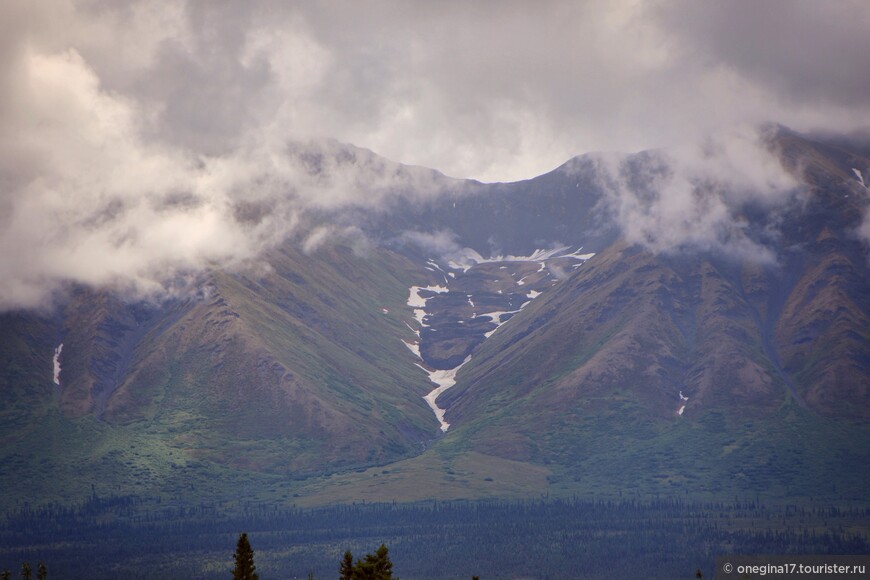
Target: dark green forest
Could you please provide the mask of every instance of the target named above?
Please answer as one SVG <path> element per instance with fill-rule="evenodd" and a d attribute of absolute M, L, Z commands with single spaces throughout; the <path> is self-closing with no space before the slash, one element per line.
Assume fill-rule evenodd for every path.
<path fill-rule="evenodd" d="M 233 555 L 240 532 L 246 532 L 254 551 L 259 578 L 338 578 L 344 553 L 365 554 L 386 543 L 394 575 L 405 580 L 451 578 L 655 578 L 692 578 L 699 568 L 710 578 L 717 553 L 870 554 L 870 508 L 792 505 L 765 505 L 751 498 L 701 504 L 672 498 L 614 501 L 576 499 L 515 502 L 433 502 L 413 504 L 360 504 L 308 509 L 249 502 L 178 505 L 156 499 L 94 496 L 79 506 L 22 507 L 0 519 L 0 569 L 19 570 L 22 562 L 46 562 L 52 580 L 90 578 L 230 578 L 234 567 Z"/>

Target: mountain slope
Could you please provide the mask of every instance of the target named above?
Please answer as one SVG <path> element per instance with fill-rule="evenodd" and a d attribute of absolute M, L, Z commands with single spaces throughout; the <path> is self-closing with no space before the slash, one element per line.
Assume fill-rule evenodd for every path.
<path fill-rule="evenodd" d="M 28 492 L 27 480 L 73 469 L 96 473 L 109 461 L 108 481 L 126 481 L 123 473 L 143 469 L 136 483 L 154 491 L 172 489 L 180 483 L 162 472 L 170 466 L 206 465 L 208 470 L 231 469 L 296 477 L 363 465 L 380 464 L 418 453 L 436 433 L 438 423 L 422 397 L 432 388 L 402 341 L 413 336 L 400 315 L 410 283 L 429 274 L 393 252 L 378 249 L 359 257 L 349 247 L 335 246 L 307 255 L 289 245 L 266 256 L 262 265 L 237 273 L 212 272 L 200 285 L 200 295 L 159 305 L 129 304 L 102 292 L 78 291 L 57 318 L 44 318 L 34 314 L 5 314 L 2 352 L 9 362 L 4 368 L 2 388 L 7 418 L 2 427 L 5 457 L 40 456 L 61 440 L 76 453 L 46 456 L 26 469 L 34 475 L 8 485 L 10 499 Z M 59 386 L 52 385 L 52 351 L 61 342 Z M 129 458 L 131 440 L 151 450 L 148 455 Z M 67 479 L 71 489 L 83 484 L 82 477 Z"/>
<path fill-rule="evenodd" d="M 658 472 L 664 481 L 698 489 L 687 478 L 692 469 L 706 474 L 702 485 L 738 469 L 748 489 L 780 492 L 797 486 L 795 466 L 804 465 L 812 476 L 802 490 L 847 488 L 858 497 L 864 477 L 870 450 L 867 425 L 870 348 L 870 276 L 865 245 L 854 234 L 867 198 L 840 163 L 870 166 L 870 162 L 785 135 L 786 162 L 798 160 L 807 196 L 784 214 L 745 213 L 750 229 L 763 230 L 778 220 L 777 263 L 758 262 L 715 252 L 680 251 L 657 255 L 631 244 L 615 243 L 517 315 L 477 351 L 440 402 L 453 429 L 441 445 L 454 450 L 473 450 L 505 458 L 562 466 L 571 479 L 624 486 Z"/>
<path fill-rule="evenodd" d="M 331 241 L 306 254 L 293 239 L 242 268 L 203 273 L 190 292 L 160 304 L 130 303 L 106 291 L 78 288 L 52 313 L 4 313 L 0 319 L 1 462 L 7 504 L 31 498 L 70 500 L 92 492 L 156 494 L 179 498 L 248 496 L 301 502 L 515 496 L 544 493 L 677 492 L 696 495 L 753 492 L 778 497 L 812 496 L 862 498 L 870 464 L 870 277 L 866 244 L 857 233 L 869 201 L 863 179 L 870 160 L 840 145 L 821 143 L 779 128 L 769 144 L 798 186 L 773 201 L 738 192 L 728 199 L 731 222 L 720 245 L 680 243 L 666 250 L 628 230 L 617 203 L 628 187 L 639 204 L 663 199 L 659 178 L 671 170 L 661 154 L 578 157 L 545 176 L 514 184 L 482 184 L 443 179 L 442 190 L 418 196 L 390 192 L 383 206 L 340 213 L 324 210 L 317 217 L 356 226 L 374 243 L 353 248 Z M 693 181 L 692 200 L 716 195 L 723 184 Z M 379 175 L 393 170 L 369 156 L 366 162 Z M 314 178 L 326 161 L 311 160 Z M 742 235 L 742 247 L 726 243 Z"/>

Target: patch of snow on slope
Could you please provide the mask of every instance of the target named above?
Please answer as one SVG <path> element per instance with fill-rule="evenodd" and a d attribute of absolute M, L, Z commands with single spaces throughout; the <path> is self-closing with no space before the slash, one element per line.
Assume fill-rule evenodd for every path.
<path fill-rule="evenodd" d="M 506 321 L 502 321 L 502 317 L 508 315 L 516 314 L 519 310 L 514 311 L 500 311 L 490 312 L 483 315 L 491 317 L 496 326 L 493 330 L 484 333 L 484 337 L 488 338 L 500 328 Z"/>
<path fill-rule="evenodd" d="M 444 293 L 448 292 L 448 288 L 441 286 L 427 286 L 427 287 L 411 286 L 407 304 L 413 308 L 424 308 L 427 299 L 420 297 L 419 291 L 424 290 L 436 293 Z"/>
<path fill-rule="evenodd" d="M 539 296 L 541 292 L 533 290 L 531 290 L 527 293 L 527 297 L 530 299 L 534 299 Z"/>
<path fill-rule="evenodd" d="M 478 252 L 470 248 L 464 248 L 451 255 L 448 265 L 452 268 L 465 272 L 473 266 L 477 264 L 505 262 L 540 262 L 543 270 L 543 263 L 550 259 L 566 257 L 571 257 L 583 260 L 589 260 L 595 253 L 579 254 L 582 247 L 570 253 L 571 246 L 562 246 L 557 248 L 547 249 L 537 249 L 529 255 L 524 256 L 508 255 L 501 255 L 485 258 Z"/>
<path fill-rule="evenodd" d="M 852 168 L 852 170 L 859 180 L 862 186 L 869 189 L 864 180 L 863 173 L 862 175 L 861 171 L 856 168 Z"/>
<path fill-rule="evenodd" d="M 60 375 L 61 371 L 60 358 L 63 347 L 63 342 L 54 350 L 53 363 L 53 379 L 55 384 L 59 386 L 60 384 Z"/>
<path fill-rule="evenodd" d="M 689 399 L 689 398 L 683 395 L 682 391 L 679 392 L 679 397 L 682 404 L 681 405 L 677 411 L 677 416 L 682 416 L 683 413 L 686 407 L 685 401 L 686 403 Z"/>
<path fill-rule="evenodd" d="M 417 357 L 422 359 L 419 347 L 419 345 L 415 343 L 410 343 L 403 340 L 402 342 L 407 346 L 412 353 L 414 353 Z"/>
<path fill-rule="evenodd" d="M 426 304 L 427 299 L 420 296 L 420 291 L 424 290 L 436 293 L 444 293 L 448 292 L 448 288 L 441 286 L 430 286 L 426 287 L 412 286 L 410 292 L 407 304 L 414 309 L 414 317 L 420 324 L 420 325 L 425 327 L 424 318 L 426 314 L 424 309 Z"/>
<path fill-rule="evenodd" d="M 579 254 L 582 247 L 573 253 L 567 254 L 561 257 L 571 257 L 585 261 L 590 259 L 595 256 L 595 253 L 591 253 Z"/>
<path fill-rule="evenodd" d="M 446 409 L 439 408 L 436 402 L 439 395 L 456 384 L 455 377 L 460 368 L 471 360 L 470 354 L 462 363 L 453 369 L 429 371 L 420 365 L 419 366 L 429 374 L 430 381 L 438 386 L 424 397 L 424 399 L 433 411 L 441 426 L 440 428 L 442 432 L 446 432 L 450 425 L 444 419 Z"/>
<path fill-rule="evenodd" d="M 495 323 L 499 325 L 505 323 L 500 319 L 504 316 L 510 314 L 514 314 L 519 311 L 497 311 L 493 312 L 489 312 L 484 315 L 491 317 Z"/>

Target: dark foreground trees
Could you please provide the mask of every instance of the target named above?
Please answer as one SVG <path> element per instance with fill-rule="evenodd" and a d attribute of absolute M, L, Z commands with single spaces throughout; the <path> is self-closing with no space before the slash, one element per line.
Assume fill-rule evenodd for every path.
<path fill-rule="evenodd" d="M 260 580 L 255 571 L 256 567 L 254 563 L 254 553 L 252 549 L 246 533 L 241 533 L 237 543 L 236 551 L 234 556 L 235 566 L 233 573 L 233 580 Z"/>
<path fill-rule="evenodd" d="M 21 568 L 21 572 L 23 580 L 31 580 L 32 568 L 28 562 L 23 562 Z M 43 562 L 39 562 L 37 568 L 37 580 L 47 580 L 47 568 Z M 0 574 L 0 580 L 11 580 L 11 571 L 4 569 Z"/>
<path fill-rule="evenodd" d="M 398 578 L 393 579 L 392 572 L 392 563 L 388 554 L 388 549 L 383 543 L 374 554 L 367 554 L 364 559 L 353 562 L 353 557 L 351 551 L 346 551 L 340 563 L 340 580 L 398 580 Z"/>

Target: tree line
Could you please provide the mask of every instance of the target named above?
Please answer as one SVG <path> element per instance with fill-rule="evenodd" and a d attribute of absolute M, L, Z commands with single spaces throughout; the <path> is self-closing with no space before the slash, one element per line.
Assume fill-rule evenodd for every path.
<path fill-rule="evenodd" d="M 22 580 L 31 580 L 32 576 L 33 570 L 29 562 L 23 562 L 21 565 L 21 576 Z M 46 565 L 42 562 L 37 563 L 37 580 L 46 580 L 48 574 Z M 0 572 L 0 580 L 11 580 L 12 576 L 11 572 L 7 569 L 5 569 Z"/>
<path fill-rule="evenodd" d="M 23 561 L 45 561 L 53 576 L 90 579 L 175 577 L 227 579 L 231 564 L 220 573 L 206 563 L 228 562 L 242 529 L 258 550 L 257 573 L 264 577 L 304 577 L 310 572 L 321 578 L 336 578 L 345 552 L 350 550 L 354 567 L 384 543 L 397 575 L 419 578 L 455 578 L 521 576 L 565 578 L 582 568 L 588 577 L 690 577 L 700 568 L 708 578 L 716 553 L 804 553 L 831 554 L 870 553 L 870 510 L 867 506 L 795 505 L 766 505 L 756 499 L 704 502 L 683 501 L 673 498 L 614 501 L 581 498 L 526 501 L 462 501 L 407 504 L 356 504 L 309 509 L 264 502 L 205 502 L 195 505 L 136 497 L 94 498 L 80 505 L 28 506 L 0 516 L 0 569 L 16 570 Z"/>
<path fill-rule="evenodd" d="M 389 550 L 385 544 L 381 544 L 375 552 L 367 554 L 364 558 L 354 561 L 351 550 L 345 551 L 339 565 L 339 580 L 399 580 L 398 576 L 394 579 L 392 570 L 393 566 L 389 556 Z M 259 580 L 254 561 L 254 552 L 246 533 L 241 533 L 237 543 L 236 551 L 234 555 L 235 566 L 233 572 L 233 580 Z M 309 572 L 308 579 L 314 580 L 314 574 Z M 479 580 L 479 576 L 473 576 L 471 580 Z"/>

